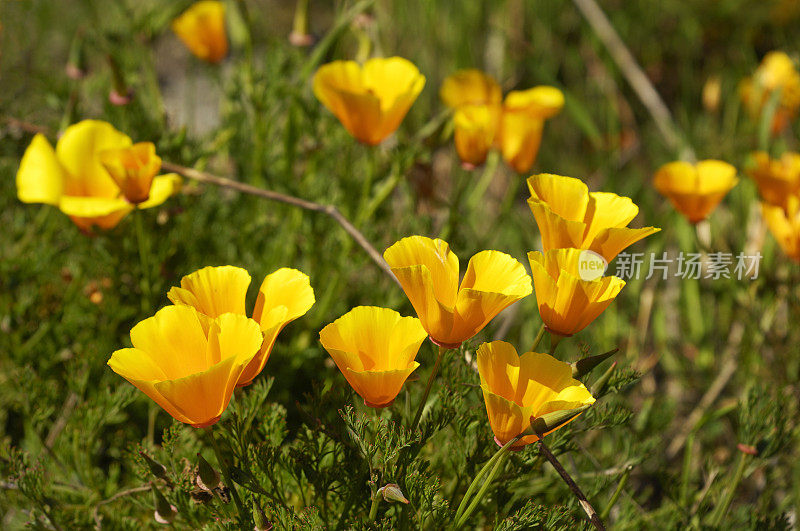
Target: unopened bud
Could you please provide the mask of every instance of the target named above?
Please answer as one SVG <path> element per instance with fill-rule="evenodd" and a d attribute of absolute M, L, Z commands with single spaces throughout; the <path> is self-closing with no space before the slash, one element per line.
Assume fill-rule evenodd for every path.
<path fill-rule="evenodd" d="M 266 515 L 261 507 L 257 501 L 253 500 L 253 514 L 255 526 L 253 531 L 269 531 L 273 529 L 273 524 L 268 520 Z"/>
<path fill-rule="evenodd" d="M 155 509 L 154 514 L 154 519 L 161 524 L 168 524 L 172 522 L 177 514 L 177 509 L 173 504 L 172 506 L 161 493 L 155 485 L 153 485 L 152 489 L 154 496 Z"/>
<path fill-rule="evenodd" d="M 210 492 L 220 485 L 220 474 L 204 459 L 200 453 L 198 453 L 198 473 L 195 480 L 197 487 Z"/>
<path fill-rule="evenodd" d="M 384 499 L 389 502 L 400 502 L 406 504 L 410 502 L 403 494 L 399 486 L 399 485 L 390 483 L 378 489 L 378 491 L 382 494 Z"/>
<path fill-rule="evenodd" d="M 759 452 L 755 446 L 743 444 L 742 443 L 737 444 L 737 449 L 742 452 L 748 455 L 757 456 Z"/>
<path fill-rule="evenodd" d="M 139 453 L 141 457 L 145 460 L 151 473 L 157 478 L 167 480 L 167 472 L 166 467 L 162 464 L 156 461 L 143 451 L 140 451 Z"/>
<path fill-rule="evenodd" d="M 543 436 L 564 425 L 576 417 L 589 408 L 589 405 L 585 405 L 578 408 L 566 410 L 557 411 L 545 414 L 532 420 L 531 425 L 523 434 L 535 434 L 541 438 Z"/>
<path fill-rule="evenodd" d="M 572 369 L 572 378 L 579 379 L 588 374 L 600 364 L 618 352 L 620 350 L 617 348 L 602 354 L 587 357 L 572 363 L 571 365 Z"/>
<path fill-rule="evenodd" d="M 592 385 L 591 392 L 593 396 L 598 397 L 602 395 L 611 377 L 617 366 L 616 360 L 606 371 L 603 375 L 600 376 L 596 382 Z"/>

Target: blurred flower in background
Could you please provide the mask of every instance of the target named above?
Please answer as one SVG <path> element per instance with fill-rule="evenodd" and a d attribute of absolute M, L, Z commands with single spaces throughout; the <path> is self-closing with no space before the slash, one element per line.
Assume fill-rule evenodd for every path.
<path fill-rule="evenodd" d="M 145 160 L 122 161 L 123 155 L 127 157 L 140 148 L 132 148 L 132 140 L 105 121 L 85 120 L 67 128 L 58 141 L 55 151 L 43 134 L 36 134 L 23 156 L 16 177 L 17 192 L 20 200 L 27 203 L 42 203 L 56 206 L 71 218 L 80 229 L 87 232 L 95 225 L 103 229 L 113 228 L 127 214 L 135 208 L 148 208 L 158 206 L 180 189 L 181 179 L 175 173 L 152 177 L 160 167 L 160 160 L 150 148 L 145 148 Z M 118 177 L 113 176 L 103 164 L 104 160 L 108 162 Z M 127 162 L 131 162 L 130 175 L 125 168 Z M 132 194 L 134 201 L 127 194 Z"/>
<path fill-rule="evenodd" d="M 499 145 L 504 159 L 509 166 L 519 173 L 527 173 L 535 162 L 541 142 L 544 121 L 559 113 L 564 104 L 564 97 L 561 91 L 553 87 L 545 86 L 540 86 L 527 90 L 509 92 L 504 101 L 499 136 Z"/>
<path fill-rule="evenodd" d="M 319 101 L 335 115 L 351 135 L 361 142 L 370 145 L 377 145 L 393 133 L 398 127 L 425 85 L 425 78 L 414 64 L 404 58 L 391 57 L 368 59 L 363 66 L 354 61 L 336 61 L 321 66 L 313 77 L 313 91 Z"/>
<path fill-rule="evenodd" d="M 454 136 L 456 148 L 460 158 L 468 169 L 483 163 L 490 148 L 495 147 L 499 148 L 507 164 L 519 173 L 526 173 L 534 164 L 540 144 L 545 120 L 558 114 L 564 105 L 564 97 L 560 90 L 545 85 L 522 91 L 511 91 L 503 101 L 501 87 L 494 78 L 476 69 L 459 70 L 445 79 L 440 90 L 440 97 L 447 106 L 455 110 L 454 119 Z"/>
<path fill-rule="evenodd" d="M 407 378 L 420 365 L 414 359 L 427 334 L 417 318 L 403 317 L 395 311 L 387 308 L 359 306 L 320 330 L 320 341 L 346 379 L 368 407 L 381 408 L 391 405 Z"/>
<path fill-rule="evenodd" d="M 767 152 L 759 151 L 751 155 L 751 164 L 747 171 L 748 175 L 754 180 L 762 197 L 765 202 L 788 209 L 788 203 L 791 196 L 796 196 L 800 191 L 800 154 L 793 152 L 784 152 L 779 159 L 772 159 Z"/>
<path fill-rule="evenodd" d="M 223 2 L 212 0 L 202 0 L 192 5 L 172 22 L 172 30 L 193 54 L 200 59 L 212 63 L 217 63 L 224 59 L 228 52 L 228 41 L 225 23 L 225 6 Z"/>
<path fill-rule="evenodd" d="M 715 160 L 705 160 L 694 164 L 683 161 L 672 162 L 664 165 L 655 173 L 653 184 L 657 191 L 669 200 L 678 211 L 686 217 L 689 222 L 695 224 L 707 218 L 723 199 L 738 183 L 737 172 L 736 168 L 726 162 Z"/>
<path fill-rule="evenodd" d="M 795 262 L 800 263 L 800 199 L 795 195 L 787 197 L 786 207 L 776 206 L 762 201 L 762 213 L 769 229 L 786 255 Z"/>
<path fill-rule="evenodd" d="M 775 105 L 771 128 L 772 133 L 776 134 L 785 128 L 796 115 L 800 104 L 800 76 L 792 59 L 785 53 L 781 51 L 772 51 L 765 55 L 753 76 L 742 81 L 739 88 L 742 100 L 753 118 L 758 119 L 772 97 L 778 98 Z"/>

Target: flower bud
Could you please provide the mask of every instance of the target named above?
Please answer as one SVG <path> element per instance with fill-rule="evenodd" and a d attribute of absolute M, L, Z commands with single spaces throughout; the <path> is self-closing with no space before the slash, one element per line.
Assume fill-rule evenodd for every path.
<path fill-rule="evenodd" d="M 177 514 L 177 509 L 173 504 L 172 506 L 161 493 L 155 485 L 152 486 L 152 491 L 154 495 L 154 505 L 155 503 L 154 519 L 161 524 L 168 524 L 172 522 Z"/>
<path fill-rule="evenodd" d="M 400 502 L 406 504 L 410 502 L 403 494 L 399 486 L 399 485 L 390 483 L 378 489 L 378 491 L 382 494 L 384 499 L 389 502 Z"/>
<path fill-rule="evenodd" d="M 147 464 L 150 471 L 156 478 L 161 479 L 167 480 L 167 472 L 166 467 L 162 464 L 156 461 L 143 451 L 139 451 L 140 456 L 144 459 Z"/>
<path fill-rule="evenodd" d="M 254 531 L 269 531 L 273 529 L 273 524 L 268 520 L 266 515 L 261 507 L 256 500 L 253 500 L 253 516 L 255 525 L 254 527 Z"/>
<path fill-rule="evenodd" d="M 200 453 L 197 453 L 199 461 L 198 466 L 198 473 L 195 479 L 197 486 L 203 490 L 211 492 L 220 485 L 220 474 L 204 459 Z"/>

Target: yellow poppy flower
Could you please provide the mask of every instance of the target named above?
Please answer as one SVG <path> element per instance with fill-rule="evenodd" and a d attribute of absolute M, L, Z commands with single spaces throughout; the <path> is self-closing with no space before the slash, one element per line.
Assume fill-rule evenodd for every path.
<path fill-rule="evenodd" d="M 464 69 L 449 76 L 444 80 L 440 90 L 440 96 L 442 100 L 448 107 L 456 109 L 464 105 L 498 105 L 502 100 L 502 89 L 494 78 L 477 69 Z"/>
<path fill-rule="evenodd" d="M 727 194 L 738 182 L 736 169 L 731 165 L 725 162 L 716 160 L 703 160 L 694 165 L 683 161 L 674 162 L 663 165 L 656 173 L 654 177 L 654 186 L 659 193 L 668 198 L 675 208 L 680 212 L 692 223 L 697 223 L 707 218 Z"/>
<path fill-rule="evenodd" d="M 756 183 L 760 194 L 767 203 L 787 208 L 789 197 L 800 193 L 800 154 L 792 152 L 786 152 L 778 159 L 771 159 L 768 153 L 761 151 L 752 154 L 753 165 L 747 172 Z"/>
<path fill-rule="evenodd" d="M 88 231 L 95 225 L 103 229 L 113 228 L 127 214 L 135 208 L 148 208 L 160 205 L 180 189 L 181 179 L 173 173 L 154 177 L 148 191 L 149 199 L 136 205 L 125 198 L 120 188 L 101 163 L 103 153 L 109 150 L 128 149 L 132 144 L 131 139 L 106 122 L 91 120 L 85 120 L 67 128 L 54 149 L 43 135 L 37 133 L 23 155 L 16 178 L 18 196 L 21 201 L 27 203 L 42 203 L 56 206 L 71 218 L 81 230 Z"/>
<path fill-rule="evenodd" d="M 209 426 L 217 422 L 230 401 L 233 391 L 241 373 L 257 353 L 262 340 L 258 323 L 244 316 L 228 313 L 212 319 L 187 306 L 167 306 L 153 316 L 138 323 L 130 332 L 133 348 L 126 348 L 115 351 L 108 362 L 112 370 L 133 384 L 179 421 L 199 428 Z"/>
<path fill-rule="evenodd" d="M 506 163 L 519 173 L 525 173 L 531 168 L 535 161 L 540 146 L 543 128 L 545 120 L 558 114 L 564 105 L 564 97 L 561 91 L 553 87 L 545 86 L 539 86 L 523 91 L 513 91 L 508 93 L 504 101 L 499 133 L 499 146 Z"/>
<path fill-rule="evenodd" d="M 361 142 L 370 145 L 377 145 L 396 130 L 425 85 L 425 78 L 412 62 L 399 57 L 369 59 L 362 66 L 353 61 L 337 61 L 324 65 L 318 69 L 313 78 L 313 91 L 319 101 L 335 115 L 351 135 Z"/>
<path fill-rule="evenodd" d="M 594 404 L 595 400 L 583 384 L 573 378 L 570 364 L 558 360 L 547 354 L 527 352 L 520 356 L 511 344 L 501 341 L 481 344 L 477 352 L 477 361 L 483 394 L 491 427 L 498 445 L 502 446 L 515 437 L 529 429 L 533 420 L 546 414 Z M 521 438 L 511 449 L 519 449 L 538 440 L 539 436 L 532 434 Z"/>
<path fill-rule="evenodd" d="M 253 319 L 260 325 L 263 336 L 263 341 L 258 355 L 254 357 L 242 373 L 236 386 L 247 386 L 263 370 L 279 333 L 290 322 L 305 314 L 313 305 L 315 301 L 313 290 L 310 285 L 308 276 L 294 269 L 282 268 L 266 276 L 260 288 L 253 313 Z M 213 318 L 228 312 L 246 316 L 245 301 L 247 290 L 251 280 L 249 273 L 244 269 L 232 266 L 204 267 L 182 278 L 180 287 L 171 288 L 167 296 L 175 305 L 188 305 L 205 315 Z"/>
<path fill-rule="evenodd" d="M 225 24 L 225 6 L 223 2 L 211 0 L 203 0 L 195 3 L 173 21 L 171 26 L 173 31 L 192 53 L 200 59 L 212 63 L 219 63 L 228 54 L 228 42 Z"/>
<path fill-rule="evenodd" d="M 800 198 L 797 196 L 792 196 L 788 199 L 786 209 L 782 207 L 762 202 L 762 213 L 769 229 L 786 255 L 795 262 L 800 263 Z"/>
<path fill-rule="evenodd" d="M 393 310 L 384 308 L 359 306 L 320 330 L 320 341 L 352 387 L 364 400 L 365 405 L 375 408 L 387 407 L 393 402 L 408 377 L 419 365 L 414 359 L 427 334 L 417 318 L 403 317 Z"/>
<path fill-rule="evenodd" d="M 403 288 L 433 342 L 445 348 L 455 348 L 478 333 L 493 318 L 505 308 L 530 294 L 532 290 L 530 277 L 520 263 L 509 255 L 496 251 L 482 251 L 471 257 L 465 275 L 459 287 L 459 260 L 444 240 L 412 235 L 399 241 L 384 251 L 384 257 Z"/>
<path fill-rule="evenodd" d="M 468 166 L 478 166 L 484 163 L 494 141 L 500 115 L 500 107 L 488 105 L 465 105 L 458 108 L 454 116 L 454 124 L 455 128 L 454 137 L 456 149 L 462 162 Z"/>
<path fill-rule="evenodd" d="M 161 158 L 156 155 L 155 146 L 152 142 L 141 142 L 126 148 L 120 148 L 103 151 L 98 154 L 101 162 L 124 196 L 130 202 L 136 204 L 142 203 L 149 198 L 152 182 L 161 167 Z"/>
<path fill-rule="evenodd" d="M 772 51 L 764 56 L 762 61 L 752 77 L 744 80 L 740 86 L 740 95 L 743 102 L 753 117 L 758 117 L 775 91 L 780 90 L 780 99 L 774 115 L 771 127 L 773 134 L 778 133 L 793 119 L 800 105 L 800 76 L 793 61 L 786 53 L 779 51 Z"/>
<path fill-rule="evenodd" d="M 550 332 L 563 336 L 570 336 L 582 330 L 598 317 L 612 302 L 625 284 L 623 280 L 614 276 L 598 277 L 590 272 L 581 273 L 581 266 L 591 259 L 583 249 L 550 249 L 543 254 L 537 251 L 528 254 L 532 272 L 534 288 L 541 319 Z M 593 278 L 593 280 L 584 280 L 584 278 Z"/>
<path fill-rule="evenodd" d="M 626 227 L 638 215 L 638 207 L 628 198 L 611 193 L 597 192 L 589 193 L 587 187 L 580 179 L 548 174 L 531 176 L 527 181 L 531 195 L 528 202 L 541 234 L 543 250 L 567 248 L 589 249 L 601 255 L 609 262 L 628 246 L 660 230 L 654 227 L 635 229 Z"/>

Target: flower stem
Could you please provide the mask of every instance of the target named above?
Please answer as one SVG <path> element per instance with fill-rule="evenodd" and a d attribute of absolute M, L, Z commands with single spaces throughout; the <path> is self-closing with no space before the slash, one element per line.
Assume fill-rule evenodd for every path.
<path fill-rule="evenodd" d="M 231 478 L 230 469 L 224 459 L 221 452 L 213 431 L 213 426 L 205 428 L 211 441 L 213 449 L 219 465 L 222 471 L 225 482 L 237 507 L 240 519 L 243 522 L 247 520 L 247 512 L 244 507 L 236 489 L 235 485 Z"/>
<path fill-rule="evenodd" d="M 432 386 L 432 384 L 438 372 L 444 354 L 448 349 L 438 345 L 438 354 L 432 371 L 430 375 L 421 401 L 419 405 L 414 418 L 410 426 L 411 431 L 415 430 L 418 424 L 420 419 Z"/>
<path fill-rule="evenodd" d="M 599 530 L 605 531 L 605 527 L 602 521 L 584 494 L 554 455 L 549 449 L 541 438 L 538 441 L 541 454 L 549 461 L 578 500 L 580 505 L 586 513 L 594 527 Z"/>
<path fill-rule="evenodd" d="M 556 349 L 560 343 L 563 338 L 564 337 L 560 335 L 552 332 L 550 332 L 550 344 L 549 355 L 554 356 Z"/>
<path fill-rule="evenodd" d="M 730 505 L 737 489 L 743 478 L 747 463 L 748 454 L 741 452 L 739 461 L 729 488 L 724 497 L 720 505 L 716 509 L 710 525 L 714 528 L 718 528 Z"/>
<path fill-rule="evenodd" d="M 376 518 L 379 505 L 381 497 L 381 492 L 375 491 L 372 496 L 372 502 L 368 518 L 368 522 L 373 522 Z"/>
<path fill-rule="evenodd" d="M 150 262 L 149 251 L 143 227 L 142 220 L 143 213 L 137 208 L 134 213 L 134 221 L 142 276 L 141 285 L 143 290 L 142 307 L 143 312 L 149 313 L 152 300 L 152 290 L 150 276 Z"/>
<path fill-rule="evenodd" d="M 456 530 L 463 526 L 467 519 L 475 509 L 497 473 L 501 468 L 508 454 L 508 449 L 522 437 L 518 436 L 509 441 L 494 454 L 484 465 L 471 482 L 458 507 L 454 518 L 455 524 L 453 529 Z M 467 502 L 469 501 L 472 494 L 478 487 L 478 484 L 482 486 L 471 502 L 467 507 Z M 481 484 L 481 481 L 487 473 L 489 474 L 485 481 Z"/>
<path fill-rule="evenodd" d="M 544 335 L 546 328 L 544 324 L 542 324 L 539 330 L 532 346 L 531 351 L 535 352 L 541 341 Z"/>

